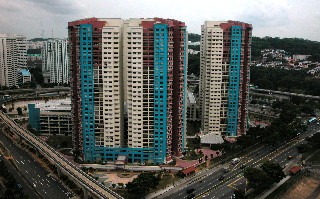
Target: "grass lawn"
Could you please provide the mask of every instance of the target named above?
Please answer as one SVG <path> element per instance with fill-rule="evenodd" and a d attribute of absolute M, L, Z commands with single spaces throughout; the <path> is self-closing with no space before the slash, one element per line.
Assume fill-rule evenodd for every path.
<path fill-rule="evenodd" d="M 121 178 L 130 178 L 135 175 L 137 174 L 122 173 L 119 173 L 117 176 Z"/>

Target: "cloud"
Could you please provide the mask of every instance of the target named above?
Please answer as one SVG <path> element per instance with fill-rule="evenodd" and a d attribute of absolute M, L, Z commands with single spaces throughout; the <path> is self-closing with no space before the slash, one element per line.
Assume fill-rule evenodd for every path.
<path fill-rule="evenodd" d="M 201 25 L 207 20 L 215 20 L 219 21 L 232 20 L 242 21 L 253 25 L 253 36 L 260 36 L 297 37 L 320 41 L 320 0 L 261 0 L 225 0 L 221 1 L 203 0 L 127 0 L 20 0 L 0 0 L 0 31 L 23 34 L 30 38 L 40 36 L 43 28 L 45 31 L 45 36 L 51 37 L 51 31 L 53 30 L 56 37 L 67 37 L 67 22 L 87 17 L 116 18 L 150 18 L 155 17 L 176 19 L 185 22 L 188 27 L 188 31 L 194 33 L 200 33 Z"/>
<path fill-rule="evenodd" d="M 27 0 L 35 5 L 40 7 L 45 10 L 46 10 L 50 13 L 57 14 L 65 15 L 69 15 L 77 13 L 82 11 L 83 8 L 82 7 L 76 0 Z"/>

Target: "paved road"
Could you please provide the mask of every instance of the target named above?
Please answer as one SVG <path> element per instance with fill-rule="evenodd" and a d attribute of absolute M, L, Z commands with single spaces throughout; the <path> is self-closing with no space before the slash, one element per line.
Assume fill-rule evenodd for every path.
<path fill-rule="evenodd" d="M 221 165 L 220 167 L 212 169 L 212 172 L 202 179 L 198 179 L 189 183 L 182 187 L 178 186 L 163 195 L 158 197 L 159 198 L 175 199 L 176 198 L 188 198 L 187 190 L 191 188 L 196 190 L 192 193 L 196 196 L 200 195 L 204 198 L 230 198 L 234 191 L 238 189 L 245 189 L 246 185 L 246 179 L 243 177 L 242 172 L 241 165 L 245 165 L 246 167 L 251 166 L 256 163 L 268 156 L 272 158 L 271 160 L 277 162 L 282 166 L 291 167 L 290 163 L 294 160 L 286 160 L 289 155 L 297 157 L 299 155 L 295 147 L 304 142 L 303 138 L 309 136 L 319 130 L 320 125 L 312 124 L 308 129 L 307 133 L 301 135 L 299 140 L 295 140 L 288 145 L 283 147 L 279 146 L 275 148 L 268 146 L 266 146 L 250 153 L 246 156 L 240 157 L 241 161 L 237 165 L 227 164 Z M 224 167 L 229 166 L 230 170 L 228 173 L 224 173 Z M 225 178 L 222 180 L 218 180 L 222 176 Z M 215 186 L 217 188 L 213 190 L 211 189 Z M 204 195 L 200 194 L 207 193 Z M 209 190 L 213 191 L 207 192 Z"/>
<path fill-rule="evenodd" d="M 95 179 L 74 165 L 46 143 L 19 125 L 13 120 L 6 115 L 0 112 L 0 116 L 3 121 L 20 136 L 25 139 L 31 144 L 35 147 L 48 158 L 49 158 L 61 169 L 67 173 L 71 177 L 79 182 L 85 189 L 89 191 L 96 197 L 108 199 L 109 198 L 117 198 L 121 199 L 124 198 L 119 195 L 95 180 Z M 86 196 L 86 191 L 85 194 Z"/>
<path fill-rule="evenodd" d="M 40 199 L 42 198 L 34 189 L 25 179 L 19 172 L 17 172 L 16 168 L 2 155 L 4 154 L 1 154 L 0 161 L 4 161 L 4 162 L 7 167 L 8 171 L 12 174 L 17 183 L 17 184 L 21 184 L 23 187 L 23 192 L 29 196 L 29 198 L 36 199 Z"/>
<path fill-rule="evenodd" d="M 30 185 L 34 187 L 39 194 L 40 194 L 42 198 L 47 199 L 67 199 L 73 196 L 62 184 L 58 182 L 55 178 L 51 177 L 50 173 L 42 167 L 40 163 L 31 157 L 29 154 L 12 143 L 12 141 L 5 136 L 0 131 L 0 140 L 3 144 L 9 151 L 12 155 L 13 159 L 24 178 L 24 179 L 28 181 Z M 31 198 L 40 198 L 38 197 L 30 197 Z M 23 183 L 26 184 L 26 182 Z"/>

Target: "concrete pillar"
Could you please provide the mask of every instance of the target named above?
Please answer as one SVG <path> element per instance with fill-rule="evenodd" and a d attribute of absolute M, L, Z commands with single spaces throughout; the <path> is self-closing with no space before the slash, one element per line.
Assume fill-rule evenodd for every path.
<path fill-rule="evenodd" d="M 60 178 L 61 174 L 61 169 L 58 167 L 56 167 L 57 171 L 57 174 Z"/>
<path fill-rule="evenodd" d="M 87 189 L 86 189 L 83 187 L 81 187 L 81 188 L 83 192 L 83 199 L 88 199 L 88 193 Z"/>
<path fill-rule="evenodd" d="M 20 145 L 22 141 L 22 140 L 21 136 L 17 134 L 16 133 L 17 137 L 17 141 Z"/>
<path fill-rule="evenodd" d="M 35 150 L 35 153 L 38 157 L 39 155 L 39 150 L 38 152 L 37 148 L 32 148 Z"/>

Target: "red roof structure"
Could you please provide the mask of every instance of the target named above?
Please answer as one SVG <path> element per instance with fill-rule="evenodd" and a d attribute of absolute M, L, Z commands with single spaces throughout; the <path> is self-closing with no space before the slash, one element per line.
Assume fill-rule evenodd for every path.
<path fill-rule="evenodd" d="M 182 173 L 186 175 L 188 175 L 190 173 L 195 171 L 196 169 L 197 168 L 193 166 L 191 167 L 190 167 L 186 169 L 182 170 Z"/>
<path fill-rule="evenodd" d="M 289 173 L 293 175 L 300 171 L 302 168 L 303 167 L 297 166 L 293 166 L 292 168 L 288 170 Z"/>

